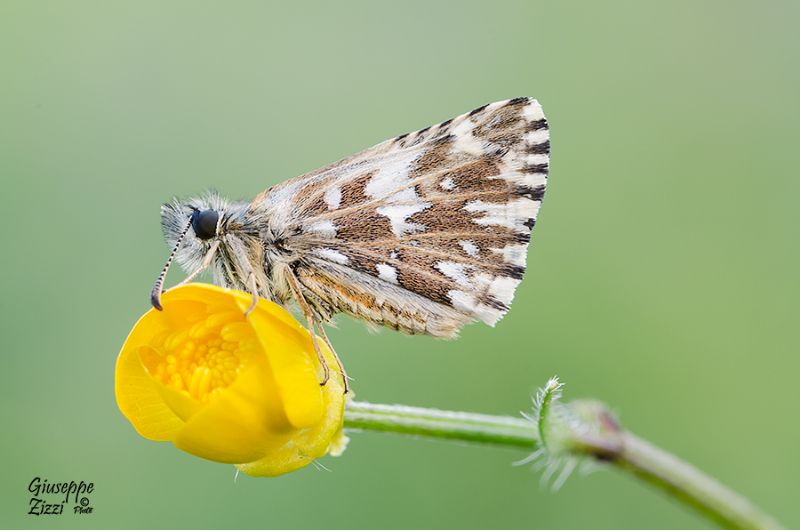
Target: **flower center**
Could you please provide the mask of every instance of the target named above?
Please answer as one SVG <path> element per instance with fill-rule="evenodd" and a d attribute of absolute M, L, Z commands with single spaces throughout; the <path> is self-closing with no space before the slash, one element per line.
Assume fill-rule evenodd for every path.
<path fill-rule="evenodd" d="M 149 362 L 144 361 L 150 373 L 163 383 L 197 400 L 205 403 L 231 384 L 245 364 L 256 344 L 255 334 L 239 312 L 213 314 L 187 328 L 176 331 L 167 331 L 154 341 L 154 346 L 161 354 Z"/>

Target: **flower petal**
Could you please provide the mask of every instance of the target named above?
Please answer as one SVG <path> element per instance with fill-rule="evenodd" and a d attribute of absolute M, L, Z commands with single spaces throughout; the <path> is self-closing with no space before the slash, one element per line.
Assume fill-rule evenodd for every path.
<path fill-rule="evenodd" d="M 306 329 L 302 327 L 283 309 L 276 305 L 265 302 L 259 302 L 258 306 L 248 317 L 265 352 L 273 373 L 281 375 L 275 379 L 277 388 L 283 402 L 284 410 L 291 424 L 298 428 L 314 425 L 321 419 L 325 411 L 322 388 L 319 384 L 321 374 L 317 373 L 319 365 L 310 335 Z M 327 347 L 323 341 L 319 340 L 319 345 L 326 357 L 331 357 Z"/>
<path fill-rule="evenodd" d="M 254 357 L 253 361 L 241 371 L 235 382 L 194 415 L 179 432 L 174 442 L 178 448 L 201 457 L 219 462 L 236 463 L 252 461 L 286 443 L 293 436 L 293 431 L 283 411 L 280 399 L 275 389 L 274 378 L 268 365 L 263 357 Z"/>
<path fill-rule="evenodd" d="M 166 328 L 154 310 L 150 310 L 137 322 L 123 346 L 117 360 L 115 372 L 115 394 L 119 408 L 141 436 L 156 441 L 164 441 L 171 440 L 183 425 L 183 421 L 167 405 L 140 361 L 137 349 Z"/>
<path fill-rule="evenodd" d="M 325 347 L 323 352 L 331 369 L 330 379 L 326 385 L 321 387 L 315 378 L 314 383 L 320 391 L 321 395 L 323 415 L 308 427 L 295 431 L 291 444 L 272 450 L 259 460 L 237 466 L 241 471 L 252 476 L 276 476 L 293 471 L 306 465 L 330 452 L 341 455 L 347 440 L 342 431 L 345 402 L 344 387 L 341 374 L 332 352 Z M 289 398 L 301 402 L 303 395 L 293 395 Z M 298 389 L 283 389 L 286 391 L 297 394 L 302 391 Z"/>

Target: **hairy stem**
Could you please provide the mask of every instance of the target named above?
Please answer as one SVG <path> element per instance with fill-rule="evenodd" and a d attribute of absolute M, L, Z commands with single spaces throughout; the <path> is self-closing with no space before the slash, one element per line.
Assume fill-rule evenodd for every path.
<path fill-rule="evenodd" d="M 603 422 L 602 428 L 573 430 L 568 445 L 570 455 L 594 458 L 607 463 L 661 489 L 670 496 L 694 508 L 697 512 L 725 528 L 755 530 L 782 530 L 782 526 L 747 500 L 689 464 L 620 428 L 609 415 L 599 414 L 598 421 Z M 540 450 L 539 431 L 541 426 L 527 419 L 431 409 L 398 405 L 384 405 L 353 401 L 348 403 L 345 413 L 345 428 L 351 430 L 374 431 L 510 447 L 532 451 Z"/>
<path fill-rule="evenodd" d="M 362 402 L 349 402 L 345 414 L 345 428 L 353 429 L 388 432 L 432 438 L 448 439 L 529 449 L 534 448 L 537 443 L 535 433 L 530 422 L 521 418 L 488 415 L 395 405 L 385 405 Z"/>

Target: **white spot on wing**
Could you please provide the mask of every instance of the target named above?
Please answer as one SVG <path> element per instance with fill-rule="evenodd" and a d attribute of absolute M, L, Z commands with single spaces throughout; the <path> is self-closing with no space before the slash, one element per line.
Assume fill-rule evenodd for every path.
<path fill-rule="evenodd" d="M 417 203 L 413 204 L 392 204 L 379 207 L 375 210 L 378 214 L 389 218 L 394 236 L 399 237 L 411 233 L 417 233 L 425 230 L 425 226 L 418 223 L 411 223 L 407 222 L 407 218 L 430 207 L 431 203 Z"/>
<path fill-rule="evenodd" d="M 325 220 L 314 223 L 305 226 L 304 231 L 308 233 L 314 233 L 323 236 L 327 238 L 335 238 L 336 234 L 336 228 L 333 222 L 329 220 Z"/>
<path fill-rule="evenodd" d="M 349 261 L 348 257 L 336 250 L 329 248 L 318 248 L 314 249 L 314 253 L 320 257 L 332 262 L 341 264 L 346 265 Z"/>
<path fill-rule="evenodd" d="M 416 223 L 408 223 L 407 218 L 430 207 L 431 203 L 423 202 L 416 192 L 409 177 L 409 171 L 413 163 L 419 156 L 420 152 L 412 152 L 398 155 L 380 167 L 377 173 L 370 179 L 365 188 L 365 193 L 372 199 L 383 200 L 384 204 L 376 208 L 377 213 L 388 218 L 392 227 L 393 234 L 398 237 L 411 233 L 417 233 L 425 230 L 426 226 Z"/>
<path fill-rule="evenodd" d="M 342 194 L 341 188 L 338 186 L 328 188 L 325 192 L 324 198 L 329 210 L 335 210 L 339 208 L 341 202 Z"/>
<path fill-rule="evenodd" d="M 473 313 L 476 306 L 475 297 L 472 295 L 463 291 L 455 290 L 449 290 L 448 295 L 454 308 L 469 313 Z"/>
<path fill-rule="evenodd" d="M 549 140 L 550 136 L 549 129 L 539 129 L 530 132 L 525 135 L 525 139 L 528 143 L 533 144 L 539 144 Z"/>
<path fill-rule="evenodd" d="M 497 308 L 482 304 L 476 302 L 475 296 L 463 291 L 455 290 L 449 290 L 448 295 L 454 308 L 465 313 L 474 315 L 488 325 L 493 326 L 501 319 L 505 312 Z"/>
<path fill-rule="evenodd" d="M 397 269 L 385 263 L 379 263 L 375 266 L 379 274 L 379 278 L 383 280 L 394 284 L 398 284 L 397 273 Z"/>
<path fill-rule="evenodd" d="M 441 272 L 444 275 L 452 280 L 461 287 L 470 288 L 473 286 L 467 274 L 473 267 L 469 265 L 451 261 L 440 261 L 435 264 L 435 268 Z"/>
<path fill-rule="evenodd" d="M 522 114 L 525 119 L 531 121 L 535 121 L 539 120 L 544 119 L 543 111 L 539 103 L 535 100 L 531 100 L 529 104 L 524 108 Z"/>
<path fill-rule="evenodd" d="M 507 306 L 511 304 L 514 294 L 516 288 L 521 281 L 510 277 L 498 276 L 491 283 L 489 289 L 489 294 L 499 301 Z"/>
<path fill-rule="evenodd" d="M 502 254 L 503 260 L 507 263 L 520 266 L 525 266 L 527 253 L 527 245 L 523 244 L 517 245 L 508 245 L 501 249 L 492 249 L 494 252 Z"/>
<path fill-rule="evenodd" d="M 416 151 L 402 152 L 395 156 L 386 158 L 383 164 L 378 168 L 378 172 L 370 179 L 365 188 L 366 195 L 373 199 L 389 199 L 390 196 L 396 195 L 398 191 L 402 191 L 408 188 L 410 184 L 409 171 L 414 161 L 420 156 L 420 152 Z"/>
<path fill-rule="evenodd" d="M 484 147 L 483 142 L 479 141 L 472 133 L 475 125 L 471 120 L 466 119 L 455 127 L 452 131 L 455 139 L 453 143 L 453 150 L 480 156 L 484 154 Z"/>
<path fill-rule="evenodd" d="M 549 159 L 548 155 L 544 154 L 532 154 L 534 155 L 528 155 L 525 159 L 525 163 L 533 165 L 543 164 L 547 164 Z"/>
<path fill-rule="evenodd" d="M 478 156 L 484 155 L 484 143 L 476 138 L 470 133 L 462 136 L 456 136 L 453 148 L 455 151 L 459 151 Z"/>
<path fill-rule="evenodd" d="M 398 191 L 390 196 L 387 200 L 387 202 L 394 204 L 412 203 L 419 202 L 419 198 L 415 191 L 413 187 L 408 187 Z"/>
<path fill-rule="evenodd" d="M 441 188 L 447 191 L 452 191 L 456 186 L 455 187 L 455 182 L 449 177 L 445 177 L 447 178 L 442 179 L 439 184 Z"/>
<path fill-rule="evenodd" d="M 467 240 L 459 240 L 459 244 L 462 248 L 469 256 L 476 257 L 479 255 L 479 248 L 475 245 L 473 241 Z"/>
<path fill-rule="evenodd" d="M 522 179 L 523 184 L 530 187 L 537 187 L 543 185 L 547 182 L 545 173 L 526 173 Z"/>
<path fill-rule="evenodd" d="M 527 198 L 521 198 L 505 203 L 491 203 L 478 200 L 471 201 L 464 206 L 464 209 L 472 213 L 479 212 L 486 215 L 472 220 L 478 225 L 493 225 L 511 228 L 521 232 L 526 232 L 530 229 L 523 224 L 530 218 L 535 218 L 541 202 L 531 200 Z"/>

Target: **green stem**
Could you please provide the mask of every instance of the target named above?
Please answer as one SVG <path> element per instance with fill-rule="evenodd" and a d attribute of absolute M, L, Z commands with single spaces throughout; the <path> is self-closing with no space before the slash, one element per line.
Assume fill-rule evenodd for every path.
<path fill-rule="evenodd" d="M 768 515 L 762 512 L 747 500 L 687 463 L 620 428 L 612 436 L 575 433 L 570 445 L 572 455 L 598 458 L 659 488 L 672 497 L 694 508 L 701 514 L 725 528 L 748 530 L 782 530 L 782 526 Z M 345 413 L 344 426 L 349 430 L 389 432 L 420 437 L 452 440 L 518 448 L 532 451 L 539 450 L 537 425 L 527 419 L 394 405 L 384 405 L 353 401 L 348 403 Z"/>
<path fill-rule="evenodd" d="M 361 402 L 349 402 L 345 414 L 345 428 L 352 429 L 388 432 L 432 438 L 446 439 L 530 449 L 534 449 L 536 445 L 536 436 L 529 421 L 519 418 L 488 415 L 395 405 L 384 405 Z"/>
<path fill-rule="evenodd" d="M 616 461 L 617 467 L 630 472 L 639 478 L 661 489 L 692 507 L 725 528 L 754 530 L 761 529 L 779 530 L 783 528 L 775 519 L 760 510 L 747 499 L 736 493 L 702 471 L 629 432 L 623 432 L 622 437 L 622 451 Z"/>

